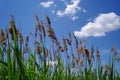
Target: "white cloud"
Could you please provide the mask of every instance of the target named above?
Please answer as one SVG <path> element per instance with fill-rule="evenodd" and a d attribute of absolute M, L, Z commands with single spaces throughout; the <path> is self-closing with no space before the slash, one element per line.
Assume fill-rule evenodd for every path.
<path fill-rule="evenodd" d="M 54 15 L 55 11 L 55 10 L 51 10 L 51 11 Z"/>
<path fill-rule="evenodd" d="M 82 10 L 81 9 L 81 7 L 79 7 L 80 0 L 71 0 L 71 4 L 66 4 L 66 6 L 65 10 L 61 11 L 63 10 L 58 10 L 56 14 L 61 17 L 67 15 L 72 16 L 73 17 L 77 12 L 78 11 Z"/>
<path fill-rule="evenodd" d="M 85 13 L 88 12 L 84 9 L 81 10 Z"/>
<path fill-rule="evenodd" d="M 93 20 L 95 18 L 93 17 L 89 18 L 86 20 L 89 22 Z"/>
<path fill-rule="evenodd" d="M 84 26 L 82 27 L 80 31 L 76 31 L 74 32 L 75 36 L 82 37 L 87 37 L 92 36 L 96 37 L 105 36 L 107 32 L 115 31 L 116 30 L 120 29 L 120 16 L 119 16 L 113 12 L 110 13 L 102 14 L 101 14 L 95 18 L 93 22 L 89 22 Z"/>
<path fill-rule="evenodd" d="M 77 17 L 79 16 L 73 16 L 72 19 L 73 21 L 79 18 Z"/>
<path fill-rule="evenodd" d="M 69 4 L 68 3 L 68 1 L 64 0 L 60 0 L 63 2 L 64 2 L 65 5 Z"/>
<path fill-rule="evenodd" d="M 50 6 L 54 4 L 53 1 L 48 1 L 46 2 L 42 2 L 39 4 L 45 8 L 52 7 Z"/>

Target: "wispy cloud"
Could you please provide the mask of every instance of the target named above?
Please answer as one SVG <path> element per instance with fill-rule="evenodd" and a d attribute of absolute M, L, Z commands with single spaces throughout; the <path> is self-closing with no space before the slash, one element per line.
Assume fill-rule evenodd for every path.
<path fill-rule="evenodd" d="M 66 4 L 66 8 L 63 10 L 58 10 L 56 14 L 61 17 L 68 15 L 66 16 L 71 16 L 73 18 L 77 12 L 81 10 L 81 7 L 79 6 L 80 0 L 71 0 L 71 4 Z"/>
<path fill-rule="evenodd" d="M 52 13 L 55 14 L 55 10 L 51 10 Z"/>
<path fill-rule="evenodd" d="M 48 1 L 46 2 L 42 2 L 39 4 L 45 8 L 51 7 L 52 4 L 53 6 L 54 2 L 52 1 Z"/>
<path fill-rule="evenodd" d="M 105 14 L 101 14 L 95 18 L 93 22 L 89 22 L 84 26 L 82 27 L 80 31 L 76 31 L 74 32 L 75 36 L 82 37 L 87 37 L 91 36 L 96 37 L 105 36 L 107 32 L 115 31 L 116 30 L 120 29 L 120 16 L 119 16 L 113 12 L 109 12 L 111 13 L 105 13 L 107 14 L 103 13 Z"/>
<path fill-rule="evenodd" d="M 88 12 L 84 9 L 81 10 L 85 13 Z"/>
<path fill-rule="evenodd" d="M 77 17 L 79 16 L 73 16 L 72 19 L 73 21 L 79 18 Z"/>
<path fill-rule="evenodd" d="M 66 1 L 64 0 L 60 0 L 64 2 Z"/>

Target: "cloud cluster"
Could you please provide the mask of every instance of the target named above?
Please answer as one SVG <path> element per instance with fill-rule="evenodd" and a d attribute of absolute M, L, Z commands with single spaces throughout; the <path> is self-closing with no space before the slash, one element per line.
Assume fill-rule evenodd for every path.
<path fill-rule="evenodd" d="M 74 34 L 75 36 L 82 37 L 87 37 L 91 36 L 96 37 L 105 36 L 107 32 L 115 31 L 116 30 L 120 29 L 120 16 L 119 16 L 113 12 L 109 12 L 111 13 L 105 13 L 107 14 L 103 13 L 105 14 L 101 14 L 95 18 L 93 22 L 89 22 L 84 26 L 82 27 L 80 31 L 75 31 Z"/>
<path fill-rule="evenodd" d="M 48 1 L 46 2 L 42 2 L 39 4 L 45 8 L 51 7 L 51 4 L 52 6 L 54 2 L 52 1 Z"/>
<path fill-rule="evenodd" d="M 69 17 L 74 21 L 74 20 L 78 19 L 78 16 L 76 15 L 78 12 L 79 11 L 86 13 L 87 11 L 79 6 L 79 5 L 81 1 L 82 0 L 69 0 L 72 2 L 68 3 L 70 2 L 65 0 L 60 0 L 64 3 L 65 7 L 66 5 L 65 9 L 61 10 L 51 10 L 52 13 L 55 14 L 60 17 L 68 16 Z M 53 4 L 54 7 L 58 6 L 54 3 L 56 2 L 53 2 L 53 0 L 50 1 L 42 2 L 41 1 L 40 5 L 45 8 L 51 7 Z"/>
<path fill-rule="evenodd" d="M 75 17 L 78 17 L 74 15 L 77 13 L 77 11 L 80 11 L 81 10 L 81 7 L 79 7 L 80 0 L 71 0 L 71 4 L 66 4 L 66 7 L 65 10 L 62 11 L 62 10 L 58 10 L 57 13 L 56 13 L 58 16 L 63 17 L 63 16 L 67 15 L 67 16 L 69 15 L 70 16 L 73 18 L 74 21 L 76 18 Z M 74 18 L 73 17 L 74 17 Z"/>

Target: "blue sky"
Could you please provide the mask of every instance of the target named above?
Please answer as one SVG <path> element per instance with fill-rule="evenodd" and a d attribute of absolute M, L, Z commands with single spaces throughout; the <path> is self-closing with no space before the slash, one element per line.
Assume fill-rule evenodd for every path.
<path fill-rule="evenodd" d="M 20 26 L 24 35 L 30 34 L 28 33 L 32 31 L 33 31 L 34 27 L 36 22 L 35 21 L 34 14 L 37 14 L 41 20 L 45 21 L 45 15 L 47 15 L 50 17 L 52 24 L 52 26 L 58 38 L 60 39 L 64 36 L 67 36 L 68 31 L 69 32 L 73 33 L 78 37 L 80 38 L 87 37 L 88 41 L 87 44 L 88 49 L 89 47 L 90 49 L 91 45 L 98 46 L 101 51 L 101 53 L 109 53 L 112 46 L 113 45 L 115 45 L 118 50 L 119 53 L 120 51 L 120 37 L 119 39 L 120 33 L 120 0 L 0 0 L 0 28 L 5 28 L 9 26 L 10 14 L 14 15 L 16 23 L 19 28 Z"/>

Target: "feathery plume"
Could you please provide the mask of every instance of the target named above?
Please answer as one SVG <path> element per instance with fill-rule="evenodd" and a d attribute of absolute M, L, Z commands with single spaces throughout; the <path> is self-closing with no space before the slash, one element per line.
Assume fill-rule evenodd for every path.
<path fill-rule="evenodd" d="M 3 29 L 0 29 L 0 44 L 4 45 L 5 47 L 6 45 L 6 41 L 5 34 Z"/>
<path fill-rule="evenodd" d="M 46 20 L 49 27 L 51 24 L 51 22 L 48 16 L 46 14 Z"/>
<path fill-rule="evenodd" d="M 96 50 L 97 59 L 100 60 L 100 53 L 97 47 Z"/>

